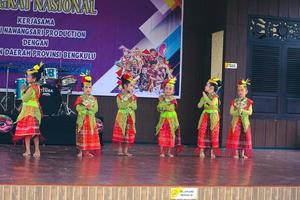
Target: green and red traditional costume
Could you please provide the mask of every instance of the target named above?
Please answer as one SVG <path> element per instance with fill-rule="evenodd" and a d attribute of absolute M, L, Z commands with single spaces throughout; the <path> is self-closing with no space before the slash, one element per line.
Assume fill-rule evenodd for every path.
<path fill-rule="evenodd" d="M 251 99 L 244 97 L 246 98 L 236 98 L 231 101 L 230 110 L 230 114 L 232 118 L 227 139 L 226 144 L 227 153 L 231 156 L 235 155 L 237 150 L 244 150 L 247 157 L 251 157 L 252 145 L 251 133 L 251 129 L 249 117 L 250 116 L 252 115 L 252 108 L 253 102 Z M 244 83 L 245 88 L 247 84 L 246 82 L 245 84 L 243 80 L 238 83 L 241 85 Z"/>
<path fill-rule="evenodd" d="M 96 151 L 101 149 L 99 136 L 98 133 L 98 129 L 96 125 L 96 119 L 95 115 L 98 111 L 98 105 L 97 100 L 94 96 L 90 95 L 84 95 L 86 94 L 83 95 L 78 97 L 75 102 L 76 109 L 78 113 L 76 124 L 76 128 L 77 132 L 76 137 L 76 145 L 78 149 L 78 150 L 85 151 Z M 91 110 L 86 107 L 87 103 L 92 105 Z"/>
<path fill-rule="evenodd" d="M 137 108 L 137 97 L 131 93 L 125 92 L 124 85 L 131 83 L 135 83 L 135 81 L 131 75 L 132 74 L 126 73 L 122 74 L 122 69 L 119 69 L 116 74 L 118 75 L 118 80 L 119 78 L 118 84 L 121 90 L 121 93 L 116 96 L 116 98 L 118 110 L 115 121 L 113 130 L 113 134 L 112 141 L 116 143 L 120 143 L 133 144 L 135 140 L 136 129 L 135 126 L 136 119 L 135 116 L 135 112 Z"/>
<path fill-rule="evenodd" d="M 134 143 L 136 131 L 135 126 L 135 111 L 137 108 L 137 98 L 135 95 L 122 93 L 117 95 L 117 102 L 118 110 L 113 130 L 113 136 L 112 141 L 118 143 L 125 143 L 132 144 Z"/>
<path fill-rule="evenodd" d="M 198 150 L 211 149 L 213 149 L 215 153 L 220 154 L 219 149 L 219 132 L 220 126 L 219 105 L 219 100 L 218 95 L 214 93 L 214 94 L 210 95 L 209 93 L 207 98 L 203 97 L 200 100 L 198 104 L 198 108 L 204 108 L 201 115 L 200 119 L 198 123 L 198 143 L 197 141 Z"/>
<path fill-rule="evenodd" d="M 37 136 L 41 136 L 40 130 L 40 126 L 42 114 L 40 105 L 39 101 L 40 95 L 40 89 L 39 84 L 35 83 L 29 85 L 27 88 L 22 90 L 22 108 L 20 113 L 17 119 L 17 124 L 15 133 L 13 137 L 13 141 L 16 142 L 19 140 L 24 139 L 24 137 L 28 136 L 33 137 Z"/>
<path fill-rule="evenodd" d="M 164 151 L 164 149 L 173 148 L 175 147 L 178 154 L 182 149 L 181 143 L 180 126 L 176 111 L 177 103 L 177 102 L 174 96 L 169 96 L 163 95 L 158 99 L 160 99 L 158 104 L 157 106 L 157 110 L 160 114 L 160 116 L 159 121 L 156 127 L 156 135 L 158 135 L 158 143 L 161 148 L 161 151 Z M 167 80 L 165 84 L 170 84 L 174 87 L 176 81 L 175 77 L 174 79 Z"/>
<path fill-rule="evenodd" d="M 34 82 L 35 83 L 31 83 L 26 87 L 21 89 L 22 108 L 21 111 L 16 121 L 17 124 L 15 133 L 12 138 L 14 143 L 15 143 L 19 140 L 23 139 L 28 136 L 32 137 L 38 137 L 42 138 L 40 131 L 40 127 L 42 115 L 41 107 L 39 102 L 40 94 L 40 87 L 38 83 Z M 40 78 L 43 63 L 38 64 L 36 65 L 31 69 L 27 70 L 26 73 L 28 75 L 35 75 Z M 37 78 L 38 82 L 39 78 Z"/>
<path fill-rule="evenodd" d="M 216 92 L 212 92 L 214 93 L 208 94 L 207 95 L 207 96 L 201 98 L 198 104 L 198 108 L 203 108 L 203 110 L 198 123 L 198 132 L 197 151 L 196 149 L 197 154 L 202 150 L 209 149 L 213 150 L 214 154 L 216 155 L 220 155 L 221 153 L 219 149 L 219 138 L 220 122 L 219 105 L 220 103 L 219 98 Z M 219 79 L 217 78 L 212 78 L 208 80 L 208 82 L 216 87 L 215 91 L 217 91 L 220 87 L 221 83 Z"/>
<path fill-rule="evenodd" d="M 97 153 L 100 151 L 101 147 L 100 142 L 97 125 L 96 124 L 96 119 L 95 115 L 98 111 L 98 105 L 97 98 L 91 95 L 84 94 L 76 98 L 75 102 L 76 110 L 78 114 L 76 124 L 76 145 L 78 150 L 85 152 L 90 152 L 95 151 L 93 152 Z M 85 76 L 82 81 L 83 86 L 85 84 L 91 85 L 91 80 L 90 76 Z M 88 108 L 88 106 L 89 105 L 92 107 Z"/>
<path fill-rule="evenodd" d="M 156 127 L 156 135 L 158 135 L 158 143 L 160 147 L 167 148 L 173 148 L 176 146 L 180 146 L 181 144 L 180 136 L 179 123 L 176 111 L 177 102 L 175 98 L 173 96 L 169 97 L 161 96 L 162 100 L 158 102 L 157 109 L 159 113 L 160 111 L 160 116 L 159 121 Z"/>

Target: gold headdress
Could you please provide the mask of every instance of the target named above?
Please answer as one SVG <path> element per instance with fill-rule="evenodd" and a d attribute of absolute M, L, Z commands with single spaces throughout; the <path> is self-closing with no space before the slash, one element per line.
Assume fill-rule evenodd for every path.
<path fill-rule="evenodd" d="M 215 85 L 219 86 L 221 82 L 221 81 L 218 77 L 214 77 L 208 80 L 209 83 L 217 84 Z"/>
<path fill-rule="evenodd" d="M 247 86 L 251 85 L 250 80 L 247 78 L 246 80 L 242 79 L 239 81 L 237 85 L 239 86 L 243 86 L 243 87 L 247 88 Z"/>
<path fill-rule="evenodd" d="M 40 73 L 41 71 L 41 69 L 44 64 L 41 60 L 40 64 L 37 64 L 32 67 L 34 68 L 29 69 L 26 71 L 27 75 L 31 75 L 36 73 Z"/>
<path fill-rule="evenodd" d="M 164 86 L 165 87 L 167 85 L 174 87 L 176 83 L 177 80 L 175 76 L 174 78 L 168 79 L 165 81 Z"/>
<path fill-rule="evenodd" d="M 92 77 L 90 75 L 89 71 L 85 72 L 87 73 L 81 73 L 80 76 L 82 77 L 81 82 L 83 86 L 86 85 L 91 86 L 92 84 Z"/>

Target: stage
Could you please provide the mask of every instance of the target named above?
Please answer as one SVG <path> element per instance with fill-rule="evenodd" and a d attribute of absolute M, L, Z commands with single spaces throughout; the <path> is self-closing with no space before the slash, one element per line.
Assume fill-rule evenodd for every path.
<path fill-rule="evenodd" d="M 42 155 L 40 159 L 31 158 L 27 159 L 22 157 L 23 145 L 0 145 L 0 199 L 103 199 L 164 199 L 169 199 L 170 188 L 179 187 L 187 187 L 198 188 L 198 199 L 295 199 L 300 198 L 300 155 L 298 150 L 253 150 L 253 159 L 245 160 L 239 160 L 222 157 L 215 159 L 200 159 L 194 155 L 194 148 L 185 146 L 185 150 L 179 157 L 171 158 L 159 158 L 158 146 L 137 144 L 132 148 L 133 157 L 124 157 L 117 156 L 112 144 L 105 144 L 101 156 L 92 158 L 84 158 L 80 159 L 76 157 L 76 150 L 74 146 L 41 146 Z"/>

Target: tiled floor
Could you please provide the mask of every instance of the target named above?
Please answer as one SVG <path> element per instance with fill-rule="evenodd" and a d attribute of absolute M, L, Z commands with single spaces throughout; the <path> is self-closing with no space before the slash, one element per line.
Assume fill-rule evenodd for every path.
<path fill-rule="evenodd" d="M 158 147 L 155 145 L 134 145 L 132 149 L 133 157 L 121 157 L 117 156 L 115 150 L 111 144 L 106 144 L 102 151 L 102 155 L 98 157 L 78 159 L 76 156 L 76 150 L 74 146 L 41 146 L 42 156 L 39 160 L 33 158 L 27 159 L 22 157 L 23 145 L 0 145 L 0 184 L 16 184 L 20 185 L 37 184 L 90 185 L 115 186 L 136 186 L 140 185 L 157 186 L 174 186 L 178 185 L 195 186 L 300 186 L 300 151 L 292 150 L 254 150 L 252 160 L 239 160 L 223 157 L 215 159 L 200 159 L 194 155 L 194 148 L 190 147 L 185 147 L 184 153 L 178 157 L 172 158 L 160 158 L 158 155 Z"/>

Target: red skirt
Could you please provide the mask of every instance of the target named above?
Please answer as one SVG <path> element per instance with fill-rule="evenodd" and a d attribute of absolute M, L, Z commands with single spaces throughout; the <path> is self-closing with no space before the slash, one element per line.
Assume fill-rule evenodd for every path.
<path fill-rule="evenodd" d="M 39 124 L 38 120 L 35 117 L 31 116 L 26 116 L 17 123 L 15 134 L 14 134 L 12 139 L 14 143 L 15 143 L 20 140 L 23 139 L 28 136 L 30 137 L 41 136 Z"/>
<path fill-rule="evenodd" d="M 244 150 L 247 157 L 251 157 L 252 145 L 251 133 L 251 129 L 249 125 L 248 130 L 247 128 L 246 133 L 243 129 L 242 124 L 240 119 L 239 119 L 235 128 L 234 133 L 231 126 L 229 132 L 226 143 L 226 154 L 230 156 L 234 156 L 236 154 L 236 150 Z"/>
<path fill-rule="evenodd" d="M 215 129 L 211 130 L 210 125 L 210 121 L 209 114 L 207 113 L 205 113 L 202 119 L 202 122 L 198 130 L 198 140 L 197 144 L 198 148 L 197 147 L 197 152 L 198 154 L 199 150 L 207 149 L 213 149 L 215 152 L 215 154 L 220 155 L 219 146 L 219 129 L 220 123 L 218 122 L 214 128 Z"/>
<path fill-rule="evenodd" d="M 129 114 L 127 121 L 127 126 L 125 131 L 126 131 L 125 135 L 123 135 L 122 130 L 118 123 L 116 122 L 115 122 L 113 130 L 113 136 L 112 141 L 116 143 L 124 143 L 133 144 L 135 139 L 135 131 L 133 121 L 130 115 Z"/>
<path fill-rule="evenodd" d="M 76 134 L 76 145 L 79 150 L 83 151 L 87 151 L 100 150 L 101 148 L 100 141 L 97 128 L 94 128 L 93 132 L 92 134 L 92 129 L 90 126 L 90 120 L 89 116 L 86 116 L 82 127 L 80 131 Z"/>
<path fill-rule="evenodd" d="M 159 129 L 158 138 L 158 143 L 160 147 L 164 147 L 171 148 L 175 147 L 175 138 L 172 134 L 170 126 L 167 120 L 165 120 L 160 130 Z"/>

